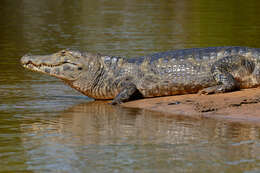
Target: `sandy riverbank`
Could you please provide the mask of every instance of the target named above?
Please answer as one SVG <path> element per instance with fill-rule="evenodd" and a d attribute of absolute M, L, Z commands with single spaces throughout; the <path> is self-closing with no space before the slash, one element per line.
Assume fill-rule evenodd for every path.
<path fill-rule="evenodd" d="M 178 115 L 189 116 L 198 116 L 218 118 L 223 118 L 229 120 L 253 122 L 259 124 L 260 124 L 260 88 L 255 88 L 251 89 L 247 89 L 223 94 L 203 95 L 193 94 L 172 96 L 166 97 L 161 97 L 144 99 L 128 102 L 121 105 L 128 107 L 142 108 L 144 109 L 156 111 Z"/>

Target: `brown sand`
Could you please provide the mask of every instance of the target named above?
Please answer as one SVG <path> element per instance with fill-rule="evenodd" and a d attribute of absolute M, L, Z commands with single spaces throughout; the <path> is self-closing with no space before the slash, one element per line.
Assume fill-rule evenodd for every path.
<path fill-rule="evenodd" d="M 260 88 L 255 88 L 251 89 L 247 89 L 223 94 L 203 95 L 193 94 L 162 97 L 143 99 L 129 102 L 122 104 L 123 106 L 130 107 L 140 108 L 167 113 L 178 115 L 187 116 L 194 116 L 218 118 L 235 121 L 252 122 L 260 124 Z"/>

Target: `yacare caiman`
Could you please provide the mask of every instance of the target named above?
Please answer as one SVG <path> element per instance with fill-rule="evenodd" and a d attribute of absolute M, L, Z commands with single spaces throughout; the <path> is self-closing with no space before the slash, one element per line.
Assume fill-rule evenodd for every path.
<path fill-rule="evenodd" d="M 113 99 L 112 104 L 119 104 L 134 99 L 192 93 L 199 93 L 203 94 L 220 93 L 232 91 L 244 88 L 250 88 L 260 86 L 260 48 L 236 47 L 210 47 L 208 48 L 197 48 L 177 50 L 170 51 L 152 54 L 145 56 L 130 58 L 115 56 L 110 56 L 67 49 L 48 55 L 24 55 L 21 59 L 21 63 L 24 67 L 33 71 L 41 72 L 58 78 L 85 95 L 95 99 Z"/>

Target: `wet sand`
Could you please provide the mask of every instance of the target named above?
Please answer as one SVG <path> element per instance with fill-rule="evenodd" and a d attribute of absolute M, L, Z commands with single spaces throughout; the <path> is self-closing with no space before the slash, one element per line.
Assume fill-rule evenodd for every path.
<path fill-rule="evenodd" d="M 182 95 L 163 97 L 152 98 L 133 101 L 122 104 L 123 106 L 128 107 L 141 108 L 149 110 L 156 111 L 178 115 L 198 117 L 198 116 L 207 117 L 218 118 L 235 121 L 252 122 L 260 124 L 260 88 L 255 88 L 251 89 L 246 89 L 238 91 L 228 93 L 220 94 L 204 95 L 194 94 Z"/>

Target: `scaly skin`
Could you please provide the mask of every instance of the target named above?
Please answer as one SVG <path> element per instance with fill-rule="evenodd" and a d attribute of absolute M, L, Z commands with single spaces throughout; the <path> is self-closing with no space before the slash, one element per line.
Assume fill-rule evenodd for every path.
<path fill-rule="evenodd" d="M 260 49 L 256 48 L 238 47 L 211 47 L 209 48 L 201 48 L 187 49 L 164 52 L 136 58 L 126 58 L 96 54 L 70 50 L 65 50 L 49 55 L 40 56 L 26 55 L 22 57 L 21 62 L 24 67 L 34 71 L 42 72 L 61 79 L 74 88 L 89 97 L 96 99 L 114 99 L 112 104 L 119 104 L 126 101 L 143 97 L 150 97 L 165 96 L 198 92 L 204 94 L 226 92 L 244 88 L 250 88 L 260 86 Z"/>

